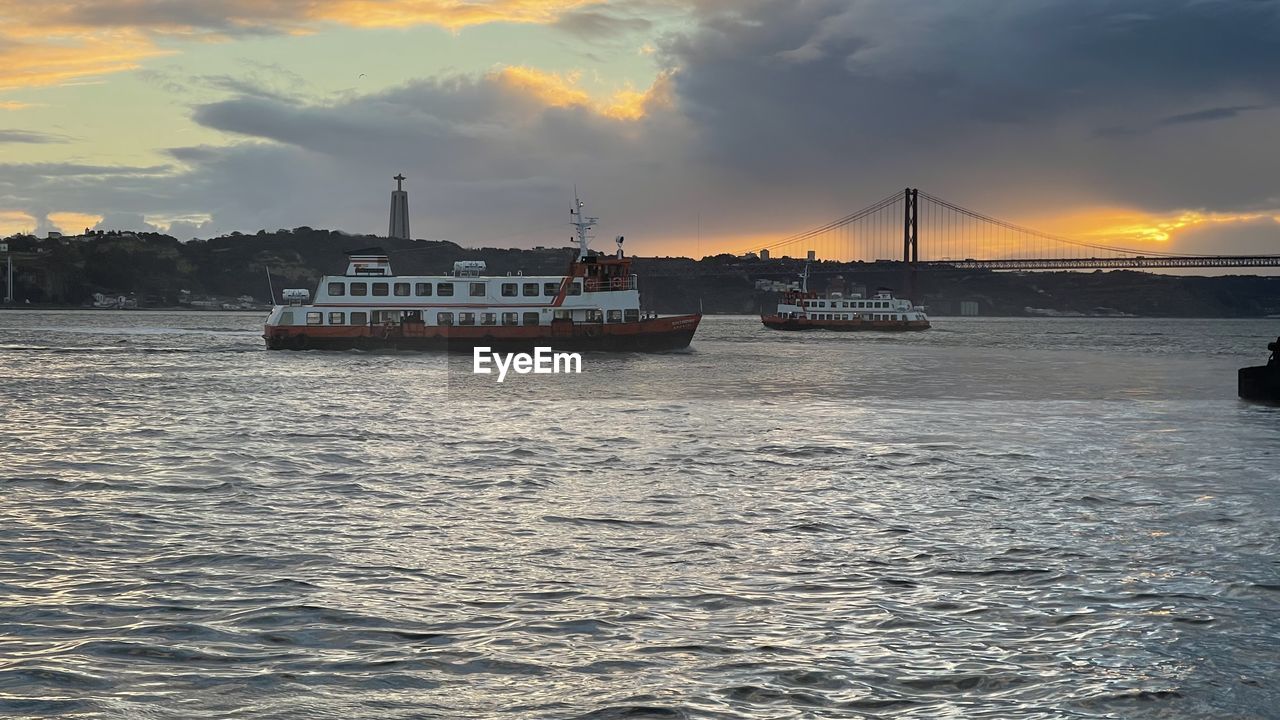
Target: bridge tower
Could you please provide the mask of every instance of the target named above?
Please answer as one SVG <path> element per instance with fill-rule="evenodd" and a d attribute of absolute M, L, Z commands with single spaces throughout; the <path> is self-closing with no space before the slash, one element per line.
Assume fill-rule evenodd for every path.
<path fill-rule="evenodd" d="M 918 188 L 905 188 L 904 192 L 903 247 L 904 279 L 904 289 L 908 299 L 916 303 L 916 265 L 918 261 Z"/>

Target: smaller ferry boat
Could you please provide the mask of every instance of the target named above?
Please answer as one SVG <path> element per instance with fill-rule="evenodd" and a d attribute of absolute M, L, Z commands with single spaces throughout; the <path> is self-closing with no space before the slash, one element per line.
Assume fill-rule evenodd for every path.
<path fill-rule="evenodd" d="M 922 307 L 915 306 L 910 300 L 895 298 L 891 290 L 882 287 L 868 298 L 857 292 L 846 297 L 843 293 L 833 292 L 823 295 L 807 290 L 809 269 L 806 265 L 800 290 L 787 290 L 774 313 L 761 315 L 762 324 L 771 329 L 780 330 L 884 331 L 926 330 L 931 326 Z"/>
<path fill-rule="evenodd" d="M 1275 342 L 1269 343 L 1267 347 L 1271 354 L 1266 365 L 1241 368 L 1238 372 L 1238 394 L 1240 398 L 1251 401 L 1280 404 L 1280 337 Z"/>
<path fill-rule="evenodd" d="M 699 325 L 701 314 L 662 316 L 642 311 L 636 275 L 631 272 L 632 260 L 624 256 L 621 236 L 614 257 L 589 251 L 589 230 L 599 219 L 583 216 L 583 203 L 576 199 L 571 215 L 580 248 L 564 275 L 538 276 L 521 275 L 487 276 L 484 261 L 456 261 L 451 276 L 397 276 L 382 248 L 368 248 L 347 253 L 349 260 L 345 275 L 321 277 L 313 300 L 308 289 L 284 289 L 284 304 L 274 306 L 262 334 L 268 349 L 360 349 L 445 350 L 468 351 L 478 346 L 500 351 L 525 351 L 544 346 L 555 350 L 664 351 L 688 347 Z"/>

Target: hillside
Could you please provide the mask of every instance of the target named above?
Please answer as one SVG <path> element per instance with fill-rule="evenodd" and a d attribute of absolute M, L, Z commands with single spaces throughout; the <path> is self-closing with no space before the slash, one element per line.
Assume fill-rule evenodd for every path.
<path fill-rule="evenodd" d="M 276 292 L 285 287 L 314 288 L 319 277 L 345 269 L 344 251 L 377 244 L 387 250 L 399 274 L 445 274 L 456 260 L 484 260 L 492 273 L 558 274 L 573 256 L 572 248 L 520 249 L 464 249 L 450 242 L 388 239 L 301 227 L 292 229 L 185 242 L 157 233 L 104 233 L 68 238 L 7 237 L 15 264 L 15 299 L 23 304 L 75 306 L 90 302 L 95 293 L 134 297 L 140 307 L 171 307 L 190 297 L 232 298 L 249 295 L 265 303 L 269 297 L 267 271 Z M 1257 317 L 1280 313 L 1280 278 L 1257 276 L 1189 277 L 1128 271 L 1003 273 L 985 271 L 932 270 L 918 274 L 918 298 L 935 314 L 959 314 L 961 301 L 977 303 L 979 315 L 1070 314 L 1125 314 L 1174 317 Z M 722 255 L 696 261 L 686 258 L 636 258 L 646 308 L 666 313 L 702 309 L 714 313 L 755 313 L 774 304 L 778 294 L 758 288 L 758 281 L 792 282 L 803 269 L 803 261 L 786 259 L 765 261 Z M 900 264 L 890 263 L 827 263 L 814 264 L 811 285 L 814 289 L 888 286 L 901 289 L 904 283 Z"/>

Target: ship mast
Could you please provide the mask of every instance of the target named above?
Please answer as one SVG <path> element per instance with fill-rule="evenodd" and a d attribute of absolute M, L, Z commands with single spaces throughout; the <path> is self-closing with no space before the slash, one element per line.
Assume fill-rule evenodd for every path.
<path fill-rule="evenodd" d="M 810 267 L 810 263 L 806 263 L 802 277 L 802 286 L 801 291 L 807 293 L 808 291 L 808 283 Z"/>
<path fill-rule="evenodd" d="M 588 256 L 590 236 L 587 232 L 598 223 L 599 217 L 584 216 L 583 212 L 584 204 L 578 196 L 576 186 L 574 206 L 571 210 L 571 225 L 575 226 L 577 240 L 579 244 L 579 261 L 585 260 Z"/>

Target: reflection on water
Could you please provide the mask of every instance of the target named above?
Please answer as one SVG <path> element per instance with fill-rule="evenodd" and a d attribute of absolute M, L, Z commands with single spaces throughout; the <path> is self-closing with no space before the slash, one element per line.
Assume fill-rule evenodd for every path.
<path fill-rule="evenodd" d="M 771 334 L 749 319 L 707 318 L 691 352 L 654 356 L 587 355 L 582 376 L 509 378 L 502 386 L 469 374 L 469 359 L 424 355 L 261 351 L 259 317 L 237 313 L 0 313 L 0 623 L 0 713 L 22 716 L 189 718 L 646 717 L 1269 717 L 1275 710 L 1280 597 L 1276 525 L 1280 412 L 1234 399 L 1235 368 L 1262 361 L 1275 324 L 1259 321 L 937 320 L 935 330 L 911 335 Z"/>

